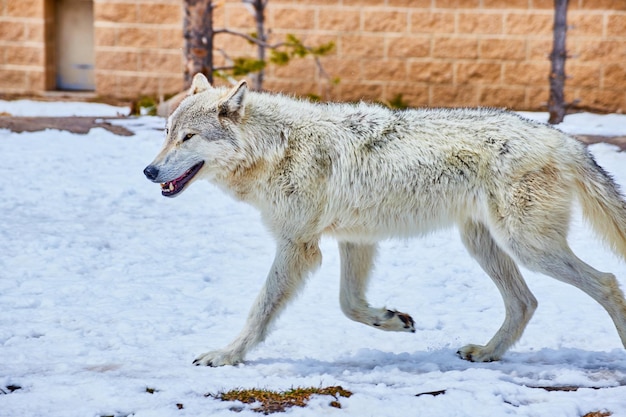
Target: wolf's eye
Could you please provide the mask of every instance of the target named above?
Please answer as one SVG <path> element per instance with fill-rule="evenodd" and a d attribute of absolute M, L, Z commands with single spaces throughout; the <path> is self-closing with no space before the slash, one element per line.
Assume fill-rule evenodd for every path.
<path fill-rule="evenodd" d="M 182 140 L 183 142 L 188 140 L 192 138 L 194 135 L 193 133 L 189 133 L 185 135 Z"/>

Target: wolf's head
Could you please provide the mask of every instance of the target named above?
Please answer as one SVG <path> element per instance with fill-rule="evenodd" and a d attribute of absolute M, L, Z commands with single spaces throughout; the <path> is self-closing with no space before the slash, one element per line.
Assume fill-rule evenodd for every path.
<path fill-rule="evenodd" d="M 168 119 L 166 129 L 166 139 L 161 151 L 150 165 L 145 168 L 144 173 L 148 179 L 156 183 L 161 183 L 162 195 L 169 197 L 176 196 L 195 180 L 202 177 L 212 179 L 221 172 L 236 166 L 240 157 L 236 152 L 238 148 L 236 129 L 244 114 L 247 85 L 244 80 L 230 90 L 213 88 L 203 74 L 196 74 L 193 80 L 189 95 L 172 114 Z"/>

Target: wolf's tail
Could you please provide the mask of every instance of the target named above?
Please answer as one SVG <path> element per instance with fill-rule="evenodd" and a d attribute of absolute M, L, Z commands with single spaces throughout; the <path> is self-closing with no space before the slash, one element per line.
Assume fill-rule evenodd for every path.
<path fill-rule="evenodd" d="M 619 188 L 610 175 L 599 166 L 589 152 L 585 150 L 585 159 L 576 167 L 578 174 L 576 180 L 578 195 L 581 204 L 584 217 L 589 221 L 593 228 L 604 241 L 619 255 L 626 261 L 626 201 L 620 193 Z"/>

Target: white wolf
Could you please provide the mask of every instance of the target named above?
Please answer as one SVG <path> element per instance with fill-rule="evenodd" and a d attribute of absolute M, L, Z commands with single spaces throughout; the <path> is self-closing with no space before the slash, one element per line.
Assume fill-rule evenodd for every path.
<path fill-rule="evenodd" d="M 164 148 L 144 172 L 148 179 L 161 184 L 163 196 L 176 196 L 198 178 L 208 179 L 236 198 L 257 207 L 278 245 L 273 266 L 239 336 L 225 348 L 200 355 L 193 363 L 214 366 L 240 363 L 249 350 L 265 338 L 270 324 L 322 260 L 318 244 L 323 234 L 334 236 L 339 242 L 341 265 L 340 305 L 344 313 L 353 320 L 385 330 L 415 332 L 413 319 L 407 314 L 370 306 L 365 297 L 378 241 L 389 237 L 418 235 L 453 224 L 459 227 L 463 243 L 498 287 L 504 299 L 506 316 L 501 327 L 486 345 L 468 345 L 459 350 L 460 357 L 473 361 L 497 361 L 520 337 L 538 304 L 517 268 L 516 262 L 582 289 L 604 307 L 615 324 L 622 342 L 626 347 L 626 302 L 613 274 L 599 272 L 576 257 L 566 241 L 573 199 L 579 199 L 585 216 L 615 252 L 626 259 L 626 203 L 609 175 L 602 170 L 581 143 L 546 125 L 522 119 L 515 114 L 489 109 L 434 109 L 394 111 L 372 104 L 316 104 L 279 95 L 249 92 L 244 81 L 233 89 L 213 88 L 204 76 L 197 74 L 187 97 L 168 119 Z"/>

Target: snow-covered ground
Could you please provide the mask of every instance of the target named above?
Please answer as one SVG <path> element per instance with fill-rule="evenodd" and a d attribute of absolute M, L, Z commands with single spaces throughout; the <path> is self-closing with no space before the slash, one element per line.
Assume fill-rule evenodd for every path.
<path fill-rule="evenodd" d="M 626 355 L 613 324 L 600 306 L 580 291 L 546 277 L 525 271 L 526 278 L 540 305 L 521 341 L 498 363 L 468 363 L 454 355 L 460 345 L 486 342 L 500 325 L 504 314 L 497 288 L 466 253 L 454 229 L 420 239 L 384 242 L 369 295 L 371 303 L 410 312 L 416 320 L 416 334 L 385 333 L 350 321 L 341 314 L 338 301 L 338 254 L 333 240 L 322 241 L 324 263 L 300 295 L 277 322 L 267 341 L 251 352 L 246 363 L 235 367 L 209 368 L 191 366 L 196 355 L 227 344 L 241 328 L 273 258 L 273 243 L 252 208 L 235 202 L 207 183 L 197 183 L 175 200 L 162 198 L 159 187 L 148 182 L 141 172 L 161 147 L 163 119 L 145 117 L 117 121 L 137 133 L 131 137 L 120 137 L 98 127 L 85 136 L 53 130 L 19 134 L 0 129 L 0 391 L 0 417 L 199 416 L 258 415 L 246 408 L 237 415 L 229 409 L 233 406 L 204 395 L 237 387 L 285 390 L 292 387 L 341 385 L 355 394 L 340 400 L 343 409 L 330 408 L 328 398 L 316 398 L 305 409 L 290 409 L 292 416 L 552 416 L 579 417 L 591 411 L 610 411 L 615 416 L 626 416 Z M 581 257 L 602 270 L 613 271 L 626 289 L 626 264 L 604 248 L 576 215 L 570 242 Z M 626 116 L 569 116 L 564 129 L 583 133 L 626 134 Z M 610 145 L 592 145 L 599 163 L 626 187 L 626 155 Z M 85 114 L 110 117 L 119 111 L 65 103 L 48 103 L 35 110 L 40 115 Z M 0 111 L 18 115 L 17 105 L 0 101 Z M 576 391 L 548 391 L 540 387 L 578 386 Z M 439 396 L 416 394 L 445 389 Z M 22 387 L 11 393 L 7 386 Z"/>

